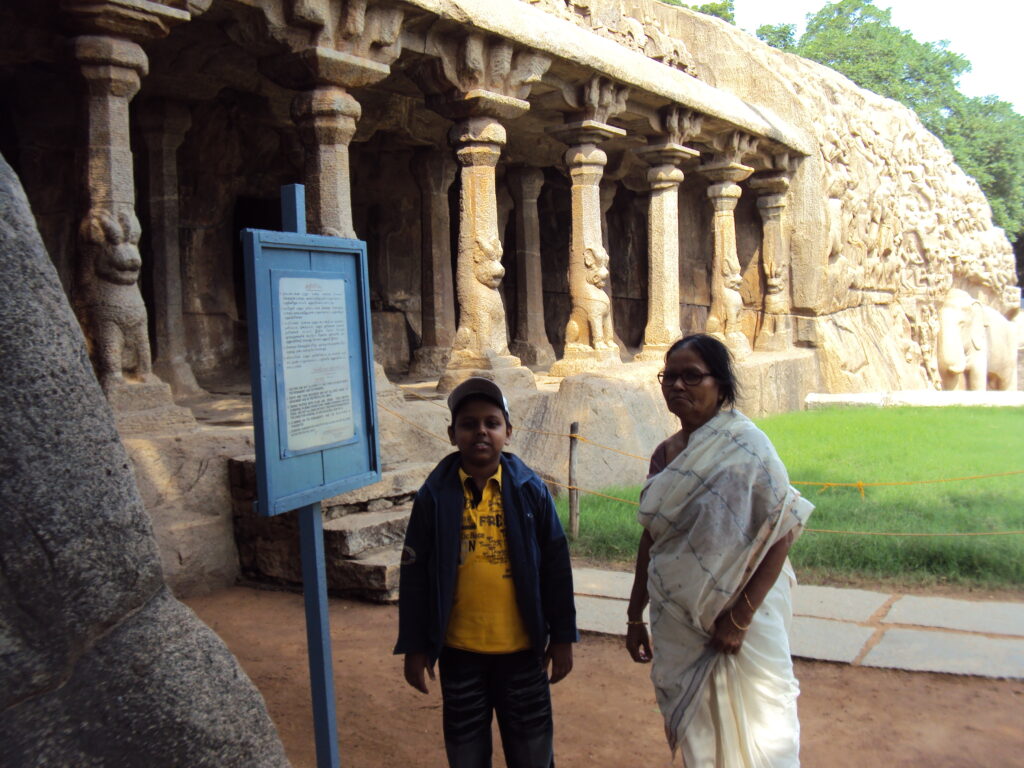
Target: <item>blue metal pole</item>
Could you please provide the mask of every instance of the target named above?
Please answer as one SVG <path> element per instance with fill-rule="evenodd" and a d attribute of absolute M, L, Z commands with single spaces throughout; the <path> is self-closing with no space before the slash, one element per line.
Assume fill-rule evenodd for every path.
<path fill-rule="evenodd" d="M 297 509 L 300 526 L 300 538 L 310 676 L 318 768 L 339 768 L 339 752 L 332 665 L 331 644 L 328 613 L 326 576 L 321 509 L 320 502 Z"/>
<path fill-rule="evenodd" d="M 281 191 L 282 197 L 281 202 L 282 230 L 286 232 L 294 232 L 300 234 L 306 234 L 305 196 L 304 185 L 299 184 L 283 185 Z"/>

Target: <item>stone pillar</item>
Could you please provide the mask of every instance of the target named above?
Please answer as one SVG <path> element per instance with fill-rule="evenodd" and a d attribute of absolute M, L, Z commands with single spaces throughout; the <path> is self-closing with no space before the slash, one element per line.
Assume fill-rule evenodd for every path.
<path fill-rule="evenodd" d="M 304 180 L 306 193 L 307 229 L 312 233 L 348 238 L 356 238 L 352 217 L 349 145 L 361 113 L 360 105 L 344 88 L 337 85 L 319 85 L 313 89 L 297 96 L 292 104 L 292 114 L 306 149 Z"/>
<path fill-rule="evenodd" d="M 450 135 L 460 167 L 461 180 L 456 288 L 460 310 L 460 320 L 448 366 L 438 381 L 438 391 L 449 391 L 469 376 L 480 375 L 502 379 L 502 383 L 528 385 L 533 383 L 532 373 L 521 366 L 521 361 L 509 352 L 504 306 L 498 289 L 505 272 L 500 260 L 503 252 L 498 230 L 497 198 L 495 184 L 495 168 L 506 139 L 506 131 L 498 119 L 485 114 L 460 120 L 452 127 Z M 494 371 L 501 371 L 501 377 L 495 377 Z"/>
<path fill-rule="evenodd" d="M 515 219 L 517 252 L 517 325 L 511 351 L 526 363 L 547 367 L 556 359 L 546 333 L 543 304 L 543 284 L 540 249 L 540 228 L 537 203 L 544 181 L 543 173 L 540 169 L 527 167 L 509 169 L 508 181 L 515 206 Z"/>
<path fill-rule="evenodd" d="M 785 241 L 782 217 L 786 204 L 786 196 L 789 186 L 788 174 L 774 173 L 766 176 L 755 176 L 748 185 L 759 194 L 757 205 L 763 221 L 762 263 L 766 284 L 763 324 L 755 342 L 756 350 L 779 351 L 792 347 L 791 308 L 789 269 L 789 256 Z"/>
<path fill-rule="evenodd" d="M 566 329 L 563 359 L 552 365 L 551 376 L 566 376 L 608 365 L 621 363 L 612 328 L 610 299 L 604 289 L 609 277 L 609 258 L 603 244 L 601 216 L 600 183 L 608 156 L 597 146 L 601 141 L 626 135 L 624 130 L 595 120 L 583 120 L 551 132 L 571 146 L 565 156 L 572 182 L 571 193 L 572 217 L 568 277 L 572 307 Z"/>
<path fill-rule="evenodd" d="M 608 214 L 614 202 L 618 187 L 618 181 L 603 177 L 600 187 L 601 224 L 602 228 L 602 244 L 609 255 L 609 274 L 613 273 L 615 266 L 612 262 L 612 255 L 610 250 L 608 234 Z M 619 335 L 614 323 L 614 291 L 610 275 L 605 287 L 605 291 L 608 295 L 612 310 L 609 320 L 612 326 L 612 336 L 619 350 L 626 354 L 626 346 Z"/>
<path fill-rule="evenodd" d="M 177 152 L 191 123 L 188 107 L 177 101 L 146 102 L 140 112 L 140 123 L 148 155 L 148 189 L 150 238 L 154 277 L 153 284 L 156 354 L 153 365 L 154 371 L 169 384 L 176 396 L 188 396 L 202 392 L 186 359 L 179 235 L 179 212 Z"/>
<path fill-rule="evenodd" d="M 421 258 L 422 346 L 415 350 L 411 373 L 417 376 L 437 376 L 443 371 L 449 359 L 456 329 L 454 285 L 451 263 L 449 190 L 454 180 L 456 164 L 449 151 L 430 148 L 416 152 L 413 165 L 421 193 Z"/>
<path fill-rule="evenodd" d="M 723 340 L 730 349 L 736 360 L 742 360 L 750 354 L 751 349 L 749 341 L 741 328 L 740 317 L 743 306 L 740 290 L 742 279 L 737 254 L 734 212 L 741 193 L 738 183 L 750 176 L 754 169 L 735 163 L 725 165 L 704 167 L 701 171 L 714 182 L 708 189 L 707 193 L 714 208 L 713 226 L 714 246 L 711 274 L 711 302 L 707 324 L 707 332 Z"/>
<path fill-rule="evenodd" d="M 671 344 L 681 338 L 679 290 L 679 245 L 678 190 L 685 176 L 679 166 L 683 161 L 700 155 L 697 151 L 672 142 L 665 142 L 638 150 L 637 155 L 651 166 L 647 178 L 651 187 L 648 223 L 648 320 L 645 328 L 643 348 L 635 359 L 646 361 L 662 361 Z"/>
<path fill-rule="evenodd" d="M 75 290 L 75 305 L 90 345 L 94 367 L 108 397 L 129 377 L 138 382 L 157 382 L 152 373 L 146 309 L 137 283 L 141 265 L 138 247 L 141 230 L 134 208 L 135 194 L 132 156 L 129 138 L 129 102 L 140 89 L 140 79 L 148 70 L 148 59 L 139 44 L 121 38 L 88 35 L 74 38 L 73 52 L 86 83 L 85 193 L 87 212 L 79 228 L 80 255 Z"/>
<path fill-rule="evenodd" d="M 190 20 L 190 11 L 152 2 L 128 4 L 114 0 L 63 0 L 60 8 L 72 28 L 83 33 L 73 38 L 72 51 L 85 83 L 83 173 L 85 213 L 78 232 L 78 260 L 73 290 L 74 304 L 86 337 L 95 371 L 123 432 L 159 427 L 194 428 L 191 412 L 173 405 L 170 388 L 153 373 L 148 333 L 147 311 L 137 282 L 142 264 L 138 248 L 141 230 L 136 214 L 134 174 L 129 127 L 129 103 L 140 89 L 141 79 L 148 71 L 148 60 L 137 40 L 165 36 L 173 25 Z"/>

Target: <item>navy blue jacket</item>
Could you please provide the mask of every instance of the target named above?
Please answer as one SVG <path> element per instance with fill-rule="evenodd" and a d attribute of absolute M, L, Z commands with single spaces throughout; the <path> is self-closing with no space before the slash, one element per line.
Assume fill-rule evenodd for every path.
<path fill-rule="evenodd" d="M 513 581 L 519 610 L 534 650 L 543 655 L 548 642 L 574 642 L 578 640 L 568 544 L 550 494 L 541 479 L 516 455 L 505 453 L 501 454 L 503 511 Z M 454 452 L 439 463 L 417 493 L 407 530 L 400 574 L 399 635 L 394 654 L 425 652 L 432 664 L 442 650 L 454 599 L 459 561 L 461 528 L 465 494 L 459 477 L 460 455 Z"/>

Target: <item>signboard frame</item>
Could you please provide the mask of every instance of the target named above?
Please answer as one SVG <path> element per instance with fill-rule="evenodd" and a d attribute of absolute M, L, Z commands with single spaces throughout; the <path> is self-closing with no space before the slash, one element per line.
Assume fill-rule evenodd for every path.
<path fill-rule="evenodd" d="M 280 514 L 380 480 L 381 476 L 366 249 L 362 241 L 294 232 L 247 229 L 241 232 L 245 256 L 246 289 L 257 472 L 257 512 L 264 516 Z M 280 332 L 280 309 L 276 297 L 280 278 L 305 274 L 322 278 L 327 274 L 344 280 L 350 379 L 353 384 L 351 402 L 356 431 L 352 438 L 302 451 L 288 451 L 285 442 L 284 374 Z"/>

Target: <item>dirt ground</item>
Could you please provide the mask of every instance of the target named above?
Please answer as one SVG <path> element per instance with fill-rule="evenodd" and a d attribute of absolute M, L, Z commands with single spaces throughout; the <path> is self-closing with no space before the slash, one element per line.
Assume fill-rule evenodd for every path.
<path fill-rule="evenodd" d="M 801 686 L 802 762 L 810 768 L 1024 766 L 1024 682 L 864 668 L 798 660 L 796 667 Z M 345 768 L 442 768 L 445 764 L 440 727 L 440 696 L 436 682 L 427 697 L 412 690 L 402 680 L 401 659 L 391 654 L 397 630 L 397 608 L 332 598 L 330 607 L 341 758 Z M 661 722 L 648 676 L 649 667 L 631 663 L 619 639 L 587 634 L 576 648 L 573 674 L 553 688 L 558 768 L 645 768 L 670 765 Z M 298 594 L 239 587 L 186 601 L 225 641 L 264 696 L 294 767 L 314 768 L 315 762 L 302 597 Z M 505 766 L 499 748 L 494 763 L 497 768 Z"/>

